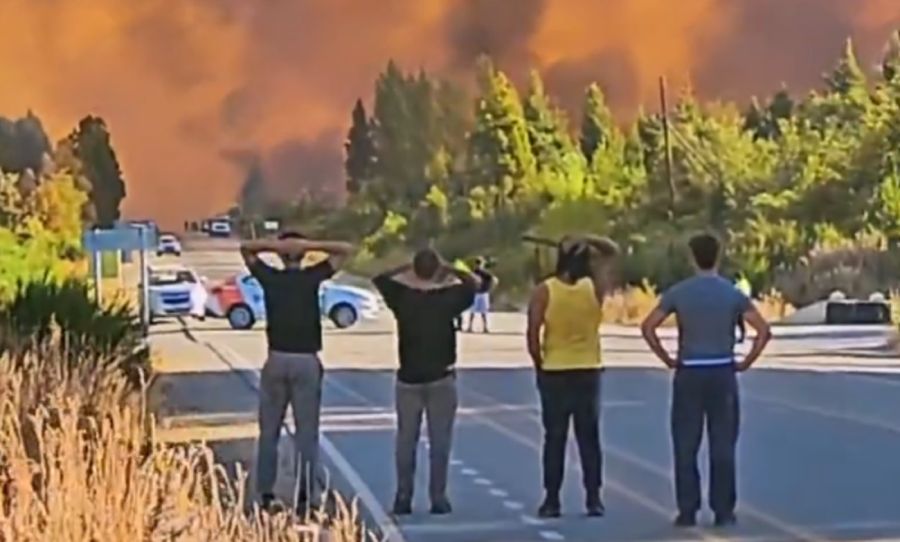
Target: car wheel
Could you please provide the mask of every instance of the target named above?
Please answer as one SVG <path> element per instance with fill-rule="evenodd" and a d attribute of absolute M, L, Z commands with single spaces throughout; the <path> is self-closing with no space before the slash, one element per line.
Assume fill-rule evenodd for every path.
<path fill-rule="evenodd" d="M 342 303 L 332 308 L 329 314 L 329 317 L 336 326 L 341 329 L 345 329 L 354 325 L 358 318 L 356 309 L 351 304 Z"/>
<path fill-rule="evenodd" d="M 234 305 L 228 312 L 227 318 L 232 329 L 243 330 L 252 328 L 255 322 L 255 318 L 250 307 L 244 304 Z"/>

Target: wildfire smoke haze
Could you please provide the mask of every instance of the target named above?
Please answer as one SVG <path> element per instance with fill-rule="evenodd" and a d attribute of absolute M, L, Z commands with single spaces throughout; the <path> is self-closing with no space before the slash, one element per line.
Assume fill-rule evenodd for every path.
<path fill-rule="evenodd" d="M 477 56 L 486 52 L 518 80 L 530 66 L 540 68 L 552 93 L 571 110 L 577 107 L 586 83 L 600 81 L 617 110 L 627 112 L 652 99 L 659 74 L 690 81 L 702 97 L 744 100 L 752 94 L 767 94 L 784 82 L 797 94 L 814 87 L 841 52 L 845 38 L 852 37 L 866 66 L 875 62 L 891 30 L 900 27 L 900 0 L 461 0 L 117 0 L 0 0 L 0 20 L 4 21 L 4 46 L 0 48 L 0 114 L 13 117 L 33 108 L 57 140 L 89 112 L 107 119 L 128 183 L 127 211 L 171 223 L 229 207 L 246 170 L 234 156 L 253 152 L 261 157 L 273 188 L 285 194 L 340 192 L 341 143 L 355 98 L 370 96 L 373 80 L 391 57 L 407 69 L 420 67 L 456 78 L 468 77 Z"/>

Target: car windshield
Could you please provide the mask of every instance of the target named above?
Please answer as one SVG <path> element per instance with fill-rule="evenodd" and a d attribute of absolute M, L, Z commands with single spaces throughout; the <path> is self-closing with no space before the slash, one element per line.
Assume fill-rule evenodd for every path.
<path fill-rule="evenodd" d="M 174 272 L 159 272 L 151 273 L 150 280 L 150 284 L 156 286 L 173 285 L 187 283 L 191 284 L 196 283 L 196 279 L 192 273 L 188 271 L 176 271 Z"/>
<path fill-rule="evenodd" d="M 159 241 L 161 243 L 173 243 L 177 241 L 175 237 L 173 236 L 160 236 Z"/>

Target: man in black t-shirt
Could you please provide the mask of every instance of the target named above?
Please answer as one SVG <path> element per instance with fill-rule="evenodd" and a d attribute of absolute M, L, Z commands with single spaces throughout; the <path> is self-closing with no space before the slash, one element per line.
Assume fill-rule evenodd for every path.
<path fill-rule="evenodd" d="M 426 414 L 430 449 L 430 476 L 429 489 L 432 514 L 447 514 L 453 510 L 446 493 L 448 467 L 457 402 L 454 366 L 456 361 L 456 331 L 453 321 L 472 304 L 478 285 L 478 279 L 473 275 L 445 264 L 434 250 L 428 249 L 417 252 L 412 263 L 377 276 L 373 281 L 397 320 L 399 360 L 395 400 L 398 426 L 395 455 L 397 474 L 397 489 L 393 510 L 396 515 L 410 514 L 413 494 L 416 450 L 419 439 L 422 415 Z"/>
<path fill-rule="evenodd" d="M 490 293 L 496 286 L 498 282 L 497 278 L 487 270 L 486 260 L 480 257 L 476 259 L 475 266 L 473 273 L 479 280 L 480 284 L 472 305 L 468 325 L 468 332 L 473 332 L 474 328 L 474 322 L 476 314 L 481 316 L 484 333 L 489 333 L 488 316 L 490 309 Z"/>
<path fill-rule="evenodd" d="M 318 506 L 320 488 L 314 480 L 317 466 L 321 389 L 323 369 L 318 355 L 322 346 L 321 316 L 319 302 L 319 288 L 322 282 L 332 277 L 352 248 L 346 243 L 308 240 L 298 233 L 286 232 L 276 240 L 245 241 L 241 246 L 241 253 L 249 271 L 263 287 L 267 326 L 268 356 L 260 375 L 259 428 L 260 432 L 257 456 L 257 488 L 264 508 L 268 508 L 274 500 L 273 491 L 278 466 L 278 442 L 287 405 L 291 403 L 295 424 L 295 452 L 298 456 L 299 494 L 294 496 L 299 507 Z M 304 255 L 314 251 L 327 253 L 328 259 L 308 267 L 301 267 Z M 284 269 L 273 268 L 258 256 L 267 252 L 279 254 Z"/>

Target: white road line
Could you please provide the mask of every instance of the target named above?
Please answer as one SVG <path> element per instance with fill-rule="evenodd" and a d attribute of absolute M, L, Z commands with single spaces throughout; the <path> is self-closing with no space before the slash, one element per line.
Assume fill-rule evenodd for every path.
<path fill-rule="evenodd" d="M 461 473 L 464 475 L 472 477 L 479 475 L 478 471 L 472 468 L 467 467 L 462 469 L 461 468 Z"/>
<path fill-rule="evenodd" d="M 561 541 L 565 540 L 565 536 L 560 533 L 556 531 L 548 530 L 542 530 L 538 533 L 544 540 L 555 541 Z"/>
<path fill-rule="evenodd" d="M 546 522 L 540 519 L 523 513 L 520 517 L 520 521 L 525 524 L 531 526 L 540 526 L 545 525 Z"/>
<path fill-rule="evenodd" d="M 524 509 L 524 505 L 520 502 L 509 500 L 503 500 L 503 506 L 510 510 L 519 511 Z"/>
<path fill-rule="evenodd" d="M 475 485 L 486 486 L 490 486 L 494 484 L 489 480 L 485 478 L 479 477 L 474 480 Z"/>
<path fill-rule="evenodd" d="M 506 498 L 510 495 L 509 494 L 508 492 L 502 489 L 496 488 L 490 488 L 489 493 L 493 496 L 501 498 Z"/>
<path fill-rule="evenodd" d="M 356 494 L 356 497 L 370 513 L 382 532 L 383 540 L 393 542 L 405 542 L 404 536 L 390 518 L 370 489 L 357 472 L 347 460 L 345 456 L 339 452 L 323 431 L 319 438 L 321 450 L 342 474 L 344 478 Z M 224 350 L 228 351 L 233 359 L 240 360 L 241 356 L 227 345 L 220 345 Z M 257 379 L 256 392 L 260 391 L 258 385 L 259 374 L 255 371 L 254 375 Z M 215 352 L 215 347 L 206 341 L 206 347 Z"/>
<path fill-rule="evenodd" d="M 462 466 L 463 464 L 463 462 L 457 459 L 451 459 L 450 461 L 450 465 L 453 466 Z"/>
<path fill-rule="evenodd" d="M 447 534 L 452 534 L 460 532 L 472 532 L 481 533 L 489 531 L 515 531 L 520 530 L 524 527 L 520 522 L 507 520 L 505 521 L 481 522 L 459 522 L 453 521 L 434 523 L 421 523 L 403 524 L 402 528 L 404 532 L 410 535 Z"/>

